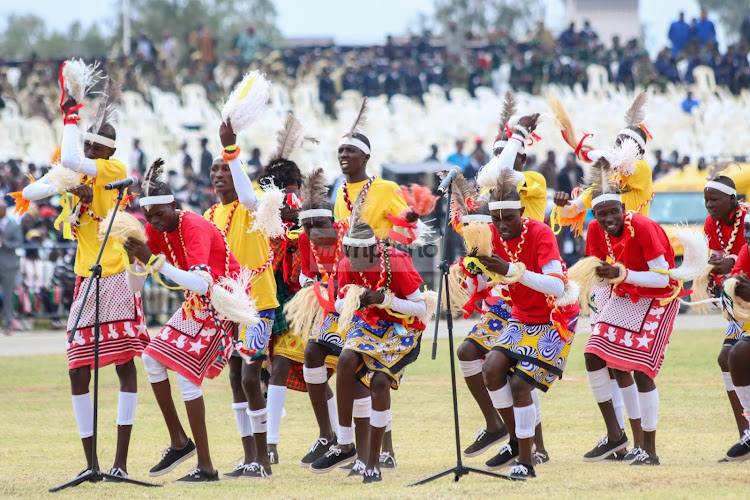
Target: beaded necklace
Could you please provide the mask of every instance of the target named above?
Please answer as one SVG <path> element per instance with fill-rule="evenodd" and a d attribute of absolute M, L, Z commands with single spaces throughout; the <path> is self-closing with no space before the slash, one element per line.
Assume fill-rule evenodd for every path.
<path fill-rule="evenodd" d="M 333 225 L 338 225 L 336 245 L 334 255 L 333 269 L 330 276 L 321 263 L 315 245 L 311 243 L 311 247 L 313 255 L 318 271 L 321 276 L 321 280 L 325 282 L 329 281 L 329 277 L 335 279 L 337 271 L 337 264 L 339 260 L 340 251 L 342 247 L 343 236 L 347 229 L 347 224 L 338 222 Z"/>
<path fill-rule="evenodd" d="M 742 216 L 744 211 L 741 205 L 738 205 L 733 214 L 734 220 L 735 218 L 733 229 L 729 240 L 725 246 L 722 237 L 721 223 L 720 219 L 716 221 L 716 231 L 719 242 L 723 249 L 725 256 L 730 255 L 733 246 L 742 223 Z"/>
<path fill-rule="evenodd" d="M 373 287 L 366 276 L 364 272 L 359 272 L 359 275 L 366 287 L 375 291 L 384 291 L 390 289 L 392 278 L 392 272 L 388 250 L 382 242 L 378 244 L 380 255 L 379 263 L 380 271 L 379 279 L 376 287 Z"/>
<path fill-rule="evenodd" d="M 226 236 L 229 230 L 233 216 L 239 204 L 239 200 L 235 200 L 232 205 L 228 214 L 226 223 L 225 228 L 221 231 L 224 236 Z M 214 223 L 214 217 L 215 211 L 219 205 L 219 203 L 215 203 L 209 210 L 209 215 L 208 220 Z"/>
<path fill-rule="evenodd" d="M 631 211 L 627 211 L 624 216 L 624 222 L 623 235 L 626 235 L 626 231 L 630 233 L 630 238 L 634 237 L 635 233 L 634 229 L 632 225 L 632 219 L 634 212 Z M 607 260 L 607 264 L 612 264 L 617 261 L 611 241 L 609 234 L 604 230 L 605 243 L 606 241 L 608 255 Z M 628 240 L 623 240 L 623 251 Z"/>
<path fill-rule="evenodd" d="M 236 200 L 232 205 L 228 214 L 224 230 L 219 228 L 214 221 L 215 211 L 219 204 L 214 204 L 209 210 L 208 219 L 219 231 L 222 235 L 226 251 L 225 260 L 225 275 L 229 276 L 229 271 L 230 255 L 231 253 L 229 244 L 227 239 L 227 235 L 231 225 L 232 219 L 239 205 L 239 200 Z M 261 267 L 251 270 L 250 271 L 252 278 L 266 270 L 270 266 L 272 265 L 274 258 L 274 252 L 273 247 L 269 245 L 269 254 L 266 262 Z"/>
<path fill-rule="evenodd" d="M 515 252 L 511 253 L 508 245 L 506 241 L 501 238 L 501 241 L 505 251 L 509 258 L 511 263 L 516 263 L 518 262 L 523 249 L 523 245 L 524 245 L 529 228 L 529 217 L 524 217 L 521 219 L 522 223 L 522 229 L 519 242 Z"/>
<path fill-rule="evenodd" d="M 348 210 L 351 212 L 353 208 L 353 206 L 348 193 L 347 182 L 345 178 L 342 183 L 342 195 Z M 366 198 L 368 192 L 376 176 L 371 176 L 362 188 L 365 194 L 364 197 Z"/>

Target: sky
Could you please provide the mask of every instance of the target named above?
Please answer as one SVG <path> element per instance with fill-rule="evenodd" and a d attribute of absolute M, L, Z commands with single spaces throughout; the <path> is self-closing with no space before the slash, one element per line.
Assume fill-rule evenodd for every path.
<path fill-rule="evenodd" d="M 337 43 L 382 43 L 388 33 L 396 35 L 418 30 L 420 13 L 432 13 L 433 0 L 382 0 L 353 2 L 349 0 L 275 0 L 278 13 L 278 25 L 283 35 L 291 37 L 333 37 Z M 108 0 L 65 2 L 58 0 L 27 0 L 21 4 L 14 4 L 9 0 L 1 0 L 0 5 L 0 20 L 6 18 L 11 13 L 35 13 L 45 18 L 50 27 L 61 30 L 66 29 L 74 20 L 81 20 L 85 25 L 94 20 L 110 19 L 115 14 L 116 2 Z M 653 54 L 667 44 L 666 34 L 669 24 L 676 19 L 677 12 L 684 9 L 687 19 L 698 16 L 698 0 L 640 0 L 640 18 L 646 28 L 646 48 Z M 563 0 L 545 0 L 547 6 L 546 25 L 555 32 L 563 28 L 564 18 Z M 717 23 L 720 44 L 723 50 L 723 33 Z M 595 29 L 597 24 L 592 19 L 592 24 Z"/>

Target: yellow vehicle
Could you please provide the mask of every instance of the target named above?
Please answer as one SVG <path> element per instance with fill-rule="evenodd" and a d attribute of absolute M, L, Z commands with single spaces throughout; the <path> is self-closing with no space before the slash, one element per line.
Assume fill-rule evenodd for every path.
<path fill-rule="evenodd" d="M 696 166 L 688 166 L 681 170 L 675 170 L 655 181 L 652 186 L 655 194 L 650 206 L 649 217 L 661 225 L 669 237 L 677 257 L 682 257 L 683 249 L 675 234 L 677 226 L 683 224 L 688 224 L 702 229 L 707 215 L 704 202 L 703 191 L 706 181 L 706 170 L 698 170 Z M 750 191 L 750 164 L 744 163 L 728 167 L 722 174 L 732 178 L 736 185 L 738 198 L 745 199 Z"/>

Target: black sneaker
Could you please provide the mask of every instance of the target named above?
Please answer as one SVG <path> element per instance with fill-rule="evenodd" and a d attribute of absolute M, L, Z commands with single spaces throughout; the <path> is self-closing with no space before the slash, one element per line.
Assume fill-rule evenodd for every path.
<path fill-rule="evenodd" d="M 544 452 L 535 451 L 532 455 L 532 458 L 534 465 L 541 465 L 550 463 L 550 459 L 548 453 Z"/>
<path fill-rule="evenodd" d="M 365 472 L 365 463 L 360 460 L 355 460 L 354 464 L 346 477 L 355 477 L 362 476 Z"/>
<path fill-rule="evenodd" d="M 511 467 L 508 474 L 512 478 L 517 479 L 521 479 L 536 478 L 534 467 L 521 464 L 516 461 L 515 465 Z"/>
<path fill-rule="evenodd" d="M 750 430 L 746 430 L 739 442 L 730 448 L 726 455 L 726 460 L 730 462 L 741 462 L 750 459 Z"/>
<path fill-rule="evenodd" d="M 610 455 L 603 460 L 607 461 L 611 461 L 618 462 L 622 462 L 627 454 L 625 450 L 627 449 L 616 452 L 615 452 Z"/>
<path fill-rule="evenodd" d="M 362 483 L 367 484 L 378 482 L 382 482 L 382 477 L 380 471 L 376 469 L 371 469 L 369 470 L 365 470 L 363 474 L 364 478 Z"/>
<path fill-rule="evenodd" d="M 187 443 L 182 449 L 176 449 L 169 447 L 162 451 L 162 457 L 159 463 L 152 468 L 149 472 L 149 476 L 159 476 L 167 473 L 171 471 L 180 464 L 196 454 L 196 446 L 190 438 Z"/>
<path fill-rule="evenodd" d="M 113 467 L 106 473 L 109 475 L 115 477 L 105 477 L 105 481 L 117 482 L 117 478 L 121 478 L 126 479 L 130 476 L 121 468 L 117 467 Z"/>
<path fill-rule="evenodd" d="M 385 470 L 396 470 L 397 468 L 395 457 L 388 452 L 384 452 L 380 454 L 379 459 L 380 469 Z"/>
<path fill-rule="evenodd" d="M 499 453 L 487 461 L 485 464 L 487 470 L 497 470 L 508 466 L 512 464 L 519 454 L 519 448 L 518 441 L 511 440 L 499 448 Z"/>
<path fill-rule="evenodd" d="M 270 465 L 278 465 L 279 461 L 279 456 L 277 452 L 271 451 L 269 452 L 268 453 L 269 461 Z"/>
<path fill-rule="evenodd" d="M 592 462 L 604 460 L 615 452 L 624 451 L 630 443 L 626 434 L 624 432 L 619 440 L 610 442 L 607 436 L 602 437 L 594 448 L 583 456 L 583 461 L 588 462 Z"/>
<path fill-rule="evenodd" d="M 189 471 L 187 475 L 175 481 L 175 484 L 193 484 L 197 483 L 218 482 L 219 480 L 219 474 L 217 470 L 213 473 L 209 473 L 196 467 Z"/>
<path fill-rule="evenodd" d="M 640 447 L 636 446 L 627 452 L 621 459 L 622 463 L 629 464 L 633 463 L 643 451 Z M 622 455 L 618 452 L 607 458 L 608 459 L 615 455 Z"/>
<path fill-rule="evenodd" d="M 502 430 L 495 432 L 489 432 L 482 428 L 473 436 L 474 442 L 465 449 L 463 453 L 464 457 L 472 457 L 480 455 L 489 449 L 494 445 L 508 438 L 509 434 L 506 426 Z"/>
<path fill-rule="evenodd" d="M 315 473 L 324 473 L 329 472 L 345 462 L 349 461 L 357 456 L 356 448 L 353 444 L 348 451 L 344 451 L 337 445 L 333 445 L 325 454 L 310 465 L 310 470 Z"/>
<path fill-rule="evenodd" d="M 261 465 L 255 462 L 249 464 L 242 475 L 238 478 L 243 479 L 257 479 L 272 478 L 272 470 L 265 471 L 267 470 Z"/>
<path fill-rule="evenodd" d="M 660 463 L 658 456 L 650 456 L 646 451 L 641 450 L 637 457 L 630 463 L 631 466 L 646 465 L 658 466 Z"/>
<path fill-rule="evenodd" d="M 318 459 L 324 456 L 330 449 L 330 448 L 336 444 L 336 437 L 335 435 L 331 441 L 325 438 L 318 438 L 310 448 L 308 453 L 304 456 L 300 462 L 300 465 L 304 467 L 308 467 Z"/>
<path fill-rule="evenodd" d="M 232 470 L 232 472 L 222 474 L 221 479 L 237 479 L 240 477 L 242 477 L 246 470 L 249 466 L 248 464 L 240 463 Z"/>

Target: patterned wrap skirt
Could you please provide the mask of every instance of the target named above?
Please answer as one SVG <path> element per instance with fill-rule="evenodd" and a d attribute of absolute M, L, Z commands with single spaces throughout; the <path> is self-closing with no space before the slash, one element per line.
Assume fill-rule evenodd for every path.
<path fill-rule="evenodd" d="M 144 317 L 140 294 L 133 294 L 128 290 L 125 271 L 120 273 L 102 278 L 100 282 L 100 313 L 99 364 L 100 368 L 110 364 L 121 365 L 140 355 L 149 343 L 150 339 Z M 69 336 L 79 312 L 83 311 L 73 341 L 66 344 L 69 369 L 87 366 L 94 368 L 94 329 L 96 294 L 96 282 L 91 282 L 94 278 L 77 277 L 75 290 L 67 327 L 67 336 Z M 90 281 L 92 288 L 84 304 L 83 297 Z"/>
<path fill-rule="evenodd" d="M 733 304 L 731 298 L 722 292 L 721 296 L 722 302 L 722 306 L 728 317 L 729 321 L 724 337 L 723 346 L 727 347 L 731 347 L 739 340 L 743 338 L 748 338 L 748 330 L 750 330 L 750 326 L 736 320 L 733 314 Z"/>
<path fill-rule="evenodd" d="M 372 326 L 360 318 L 355 316 L 352 327 L 347 332 L 344 349 L 354 351 L 360 354 L 362 358 L 362 363 L 357 371 L 357 375 L 365 386 L 369 387 L 374 373 L 381 372 L 388 376 L 394 391 L 399 388 L 406 366 L 415 361 L 419 356 L 422 330 L 402 326 L 386 320 L 379 320 L 376 326 Z"/>
<path fill-rule="evenodd" d="M 584 352 L 594 354 L 606 362 L 608 367 L 624 371 L 639 371 L 654 379 L 661 367 L 679 308 L 679 300 L 673 300 L 664 306 L 660 305 L 660 299 L 641 297 L 634 303 L 628 295 L 623 297 L 613 294 L 600 313 L 593 328 Z"/>
<path fill-rule="evenodd" d="M 331 356 L 339 357 L 345 343 L 345 337 L 338 333 L 338 325 L 337 321 L 339 316 L 335 313 L 328 313 L 324 318 L 319 328 L 314 327 L 309 336 L 309 342 L 320 344 L 329 350 Z"/>
<path fill-rule="evenodd" d="M 248 363 L 255 359 L 265 359 L 268 348 L 275 319 L 275 309 L 258 310 L 259 320 L 254 326 L 240 325 L 238 337 L 236 344 L 236 351 Z"/>
<path fill-rule="evenodd" d="M 562 377 L 573 338 L 566 341 L 562 339 L 553 323 L 535 324 L 526 324 L 511 318 L 498 334 L 497 340 L 491 349 L 500 352 L 518 361 L 511 371 L 512 376 L 519 376 L 534 387 L 546 392 L 557 379 Z M 574 332 L 577 320 L 577 316 L 568 321 L 568 329 Z"/>
<path fill-rule="evenodd" d="M 492 348 L 500 332 L 506 324 L 511 319 L 511 307 L 502 300 L 493 305 L 486 311 L 482 315 L 479 322 L 474 326 L 465 339 L 472 343 L 486 355 Z"/>

